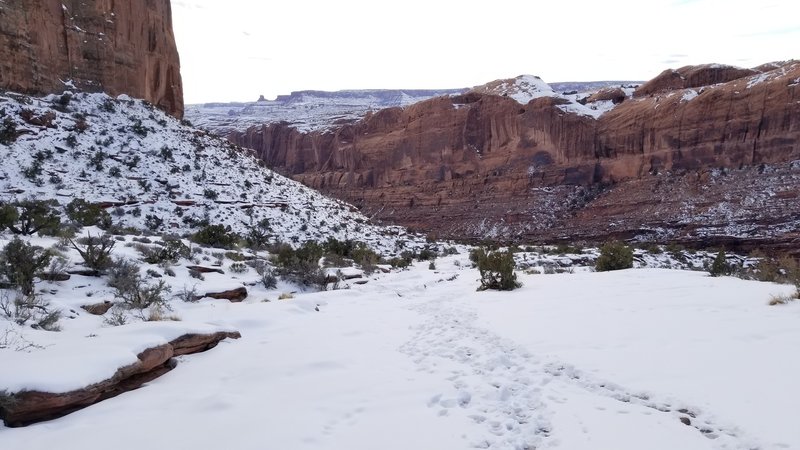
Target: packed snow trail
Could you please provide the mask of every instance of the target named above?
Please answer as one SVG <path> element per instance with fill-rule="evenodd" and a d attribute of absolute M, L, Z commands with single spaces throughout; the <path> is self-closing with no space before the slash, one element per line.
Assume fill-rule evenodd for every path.
<path fill-rule="evenodd" d="M 594 379 L 569 364 L 555 361 L 542 361 L 514 343 L 476 325 L 477 314 L 465 299 L 465 292 L 447 285 L 456 280 L 440 278 L 417 287 L 395 291 L 397 295 L 410 302 L 419 298 L 424 301 L 411 303 L 407 307 L 426 318 L 415 329 L 415 336 L 399 349 L 413 359 L 421 371 L 445 377 L 453 385 L 449 391 L 433 393 L 427 404 L 439 416 L 450 416 L 454 411 L 471 419 L 476 425 L 475 430 L 465 434 L 470 446 L 476 448 L 526 450 L 545 447 L 559 447 L 560 440 L 553 437 L 552 412 L 549 404 L 568 401 L 569 391 L 582 390 L 592 395 L 605 397 L 625 405 L 625 415 L 628 409 L 647 415 L 658 414 L 674 421 L 673 425 L 688 426 L 707 439 L 716 441 L 709 448 L 732 449 L 754 449 L 763 447 L 734 427 L 719 425 L 698 409 L 673 400 L 660 400 L 647 393 L 629 391 L 608 381 Z"/>

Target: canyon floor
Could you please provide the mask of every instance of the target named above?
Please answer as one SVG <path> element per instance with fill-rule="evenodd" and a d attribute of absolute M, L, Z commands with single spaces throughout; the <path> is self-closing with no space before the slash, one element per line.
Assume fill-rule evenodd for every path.
<path fill-rule="evenodd" d="M 65 321 L 61 334 L 19 328 L 20 337 L 41 344 L 45 348 L 10 353 L 18 364 L 13 372 L 3 363 L 0 378 L 5 386 L 37 383 L 67 390 L 70 383 L 100 380 L 115 361 L 104 353 L 131 355 L 140 350 L 148 335 L 168 327 L 237 329 L 242 339 L 224 341 L 212 351 L 183 358 L 174 370 L 136 390 L 55 420 L 22 428 L 0 428 L 0 448 L 29 450 L 59 448 L 104 449 L 178 448 L 293 449 L 534 449 L 800 449 L 796 420 L 800 401 L 800 361 L 794 356 L 800 343 L 800 302 L 769 307 L 770 296 L 791 293 L 793 286 L 708 276 L 706 272 L 647 268 L 598 273 L 581 266 L 556 275 L 518 273 L 524 287 L 511 292 L 476 292 L 479 276 L 463 253 L 437 259 L 433 271 L 425 261 L 406 270 L 373 275 L 342 290 L 296 294 L 293 299 L 277 300 L 277 292 L 255 289 L 243 303 L 207 299 L 197 303 L 172 303 L 181 322 L 128 326 L 134 338 L 125 340 L 91 316 Z M 82 358 L 57 358 L 66 348 Z M 75 291 L 73 302 L 85 300 L 84 292 Z M 189 280 L 180 272 L 174 283 Z M 39 377 L 28 376 L 38 367 Z"/>

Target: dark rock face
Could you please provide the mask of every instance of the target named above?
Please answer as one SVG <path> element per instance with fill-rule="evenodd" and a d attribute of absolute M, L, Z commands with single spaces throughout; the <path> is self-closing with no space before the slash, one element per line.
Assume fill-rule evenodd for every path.
<path fill-rule="evenodd" d="M 705 187 L 710 179 L 723 180 L 725 174 L 739 173 L 742 178 L 769 191 L 785 190 L 784 197 L 798 190 L 790 181 L 798 174 L 791 162 L 800 158 L 800 63 L 790 61 L 763 73 L 720 71 L 715 68 L 680 69 L 689 86 L 711 81 L 715 84 L 629 98 L 598 119 L 563 111 L 557 99 L 542 96 L 523 106 L 508 98 L 477 93 L 431 99 L 408 107 L 383 109 L 356 123 L 323 132 L 302 133 L 284 124 L 272 124 L 229 135 L 231 141 L 253 149 L 270 165 L 304 183 L 351 202 L 377 218 L 456 238 L 598 238 L 647 234 L 643 230 L 659 229 L 662 237 L 704 236 L 711 232 L 725 235 L 724 224 L 732 219 L 737 225 L 756 224 L 746 232 L 755 237 L 789 216 L 772 219 L 779 205 L 797 211 L 776 195 L 754 200 L 752 190 L 741 191 L 742 198 L 727 198 L 741 186 Z M 726 201 L 731 209 L 747 212 L 734 220 L 713 205 Z M 644 206 L 657 205 L 657 213 L 643 214 Z"/>
<path fill-rule="evenodd" d="M 240 287 L 238 288 L 220 292 L 212 292 L 206 293 L 204 297 L 216 299 L 222 299 L 227 300 L 233 303 L 241 302 L 248 297 L 248 293 L 245 287 Z"/>
<path fill-rule="evenodd" d="M 236 339 L 242 336 L 237 332 L 218 332 L 210 334 L 190 334 L 182 336 L 167 344 L 148 349 L 137 355 L 138 361 L 117 370 L 113 377 L 78 390 L 62 393 L 53 393 L 34 391 L 25 391 L 11 394 L 0 399 L 0 417 L 8 427 L 17 427 L 60 417 L 98 402 L 138 388 L 143 384 L 160 376 L 175 367 L 173 357 L 207 350 L 214 347 L 222 340 L 228 338 Z"/>
<path fill-rule="evenodd" d="M 0 6 L 0 88 L 33 94 L 60 93 L 69 87 L 64 83 L 71 80 L 75 87 L 87 91 L 103 91 L 113 95 L 125 93 L 148 101 L 177 117 L 183 116 L 183 98 L 179 59 L 172 28 L 171 6 L 169 0 L 154 0 L 130 2 L 103 0 L 89 2 L 77 0 L 6 0 Z"/>

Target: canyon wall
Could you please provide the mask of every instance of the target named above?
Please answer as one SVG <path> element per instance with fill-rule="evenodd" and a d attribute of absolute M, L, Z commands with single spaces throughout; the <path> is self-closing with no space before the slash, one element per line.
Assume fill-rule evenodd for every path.
<path fill-rule="evenodd" d="M 99 0 L 90 2 L 79 0 L 6 0 L 0 3 L 0 88 L 32 94 L 59 93 L 70 88 L 70 84 L 83 91 L 104 92 L 114 95 L 125 93 L 133 97 L 144 99 L 177 117 L 183 116 L 183 97 L 179 58 L 172 27 L 171 5 L 169 0 L 149 0 L 131 1 Z"/>
<path fill-rule="evenodd" d="M 772 174 L 750 173 L 766 165 L 786 165 L 800 158 L 800 62 L 772 65 L 769 70 L 723 70 L 713 65 L 678 69 L 679 88 L 662 82 L 644 84 L 641 91 L 598 118 L 569 113 L 561 98 L 541 97 L 523 105 L 507 97 L 474 93 L 432 99 L 407 107 L 381 110 L 356 123 L 304 134 L 285 124 L 270 124 L 231 134 L 230 140 L 255 150 L 268 164 L 306 184 L 352 202 L 378 218 L 453 237 L 468 238 L 544 235 L 548 237 L 613 234 L 614 224 L 627 223 L 620 234 L 640 234 L 646 229 L 686 230 L 693 217 L 704 217 L 717 228 L 726 226 L 725 218 L 703 214 L 736 189 L 703 189 L 712 175 L 746 171 L 740 177 L 768 179 Z M 643 214 L 645 204 L 661 205 L 662 210 Z M 796 175 L 794 166 L 782 166 L 790 178 Z M 791 191 L 794 184 L 771 183 Z M 749 192 L 740 192 L 740 201 L 745 202 Z M 698 207 L 681 206 L 682 200 Z M 788 205 L 783 211 L 798 209 Z"/>

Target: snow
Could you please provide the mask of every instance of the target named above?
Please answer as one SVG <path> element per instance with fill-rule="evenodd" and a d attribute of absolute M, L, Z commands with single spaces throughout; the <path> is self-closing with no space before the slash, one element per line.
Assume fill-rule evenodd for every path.
<path fill-rule="evenodd" d="M 332 92 L 322 91 L 300 91 L 280 96 L 274 100 L 266 100 L 251 102 L 213 103 L 186 105 L 185 117 L 195 125 L 223 136 L 235 130 L 243 131 L 250 127 L 273 123 L 286 122 L 303 132 L 324 131 L 339 123 L 356 121 L 365 117 L 368 113 L 391 107 L 405 107 L 424 100 L 438 96 L 460 93 L 464 89 L 442 89 L 438 90 L 349 90 Z"/>
<path fill-rule="evenodd" d="M 613 109 L 616 105 L 611 100 L 593 102 L 588 104 L 584 104 L 586 98 L 601 88 L 613 86 L 610 82 L 570 83 L 555 83 L 561 88 L 583 88 L 588 90 L 579 92 L 575 91 L 563 93 L 558 92 L 540 78 L 532 75 L 521 75 L 512 79 L 504 80 L 497 80 L 474 88 L 470 91 L 509 97 L 512 98 L 522 105 L 526 105 L 533 99 L 547 97 L 564 100 L 563 104 L 557 104 L 558 108 L 565 112 L 577 114 L 597 119 L 605 113 Z M 628 87 L 623 89 L 628 97 L 631 97 L 635 88 Z"/>
<path fill-rule="evenodd" d="M 7 367 L 14 367 L 13 371 L 0 371 L 0 387 L 11 392 L 30 390 L 57 393 L 69 392 L 111 378 L 118 369 L 136 362 L 138 354 L 147 349 L 161 345 L 189 333 L 211 334 L 220 331 L 232 331 L 231 327 L 222 327 L 199 323 L 193 324 L 186 324 L 182 322 L 158 322 L 154 323 L 136 323 L 123 327 L 105 328 L 83 336 L 72 333 L 50 333 L 43 335 L 42 339 L 53 338 L 45 344 L 47 357 L 43 358 L 40 352 L 3 352 L 3 360 Z M 58 367 L 58 377 L 53 376 L 53 367 Z"/>
<path fill-rule="evenodd" d="M 762 73 L 748 78 L 747 87 L 748 89 L 752 87 L 762 83 L 767 80 L 772 76 L 772 72 L 765 72 L 767 73 Z"/>
<path fill-rule="evenodd" d="M 695 98 L 699 95 L 698 91 L 697 91 L 693 89 L 689 89 L 684 92 L 684 93 L 681 99 L 682 103 L 684 101 L 688 102 Z"/>
<path fill-rule="evenodd" d="M 622 450 L 659 449 L 800 448 L 796 425 L 800 361 L 793 357 L 800 342 L 800 302 L 774 307 L 766 305 L 770 295 L 791 292 L 793 287 L 724 277 L 712 278 L 701 272 L 641 268 L 597 274 L 579 266 L 574 273 L 535 275 L 517 271 L 524 287 L 511 292 L 476 292 L 478 274 L 463 254 L 438 259 L 433 271 L 423 261 L 409 270 L 370 276 L 367 284 L 336 291 L 300 294 L 289 300 L 261 302 L 265 292 L 256 288 L 246 303 L 206 302 L 173 305 L 185 326 L 231 327 L 243 333 L 240 340 L 226 341 L 210 352 L 180 358 L 179 367 L 144 387 L 48 423 L 17 429 L 0 428 L 1 448 L 61 448 L 106 449 L 112 440 L 116 449 L 164 448 L 313 449 L 611 448 Z M 80 318 L 56 336 L 65 342 L 23 356 L 50 360 L 91 332 L 83 361 L 92 362 L 92 348 L 120 343 L 119 360 L 131 354 L 132 336 L 142 336 L 141 343 L 169 339 L 173 324 L 154 329 L 149 322 L 93 331 L 90 321 Z M 4 383 L 14 377 L 5 352 L 2 361 Z M 38 342 L 47 333 L 29 330 L 28 338 Z M 690 419 L 692 426 L 681 424 L 681 417 Z"/>

